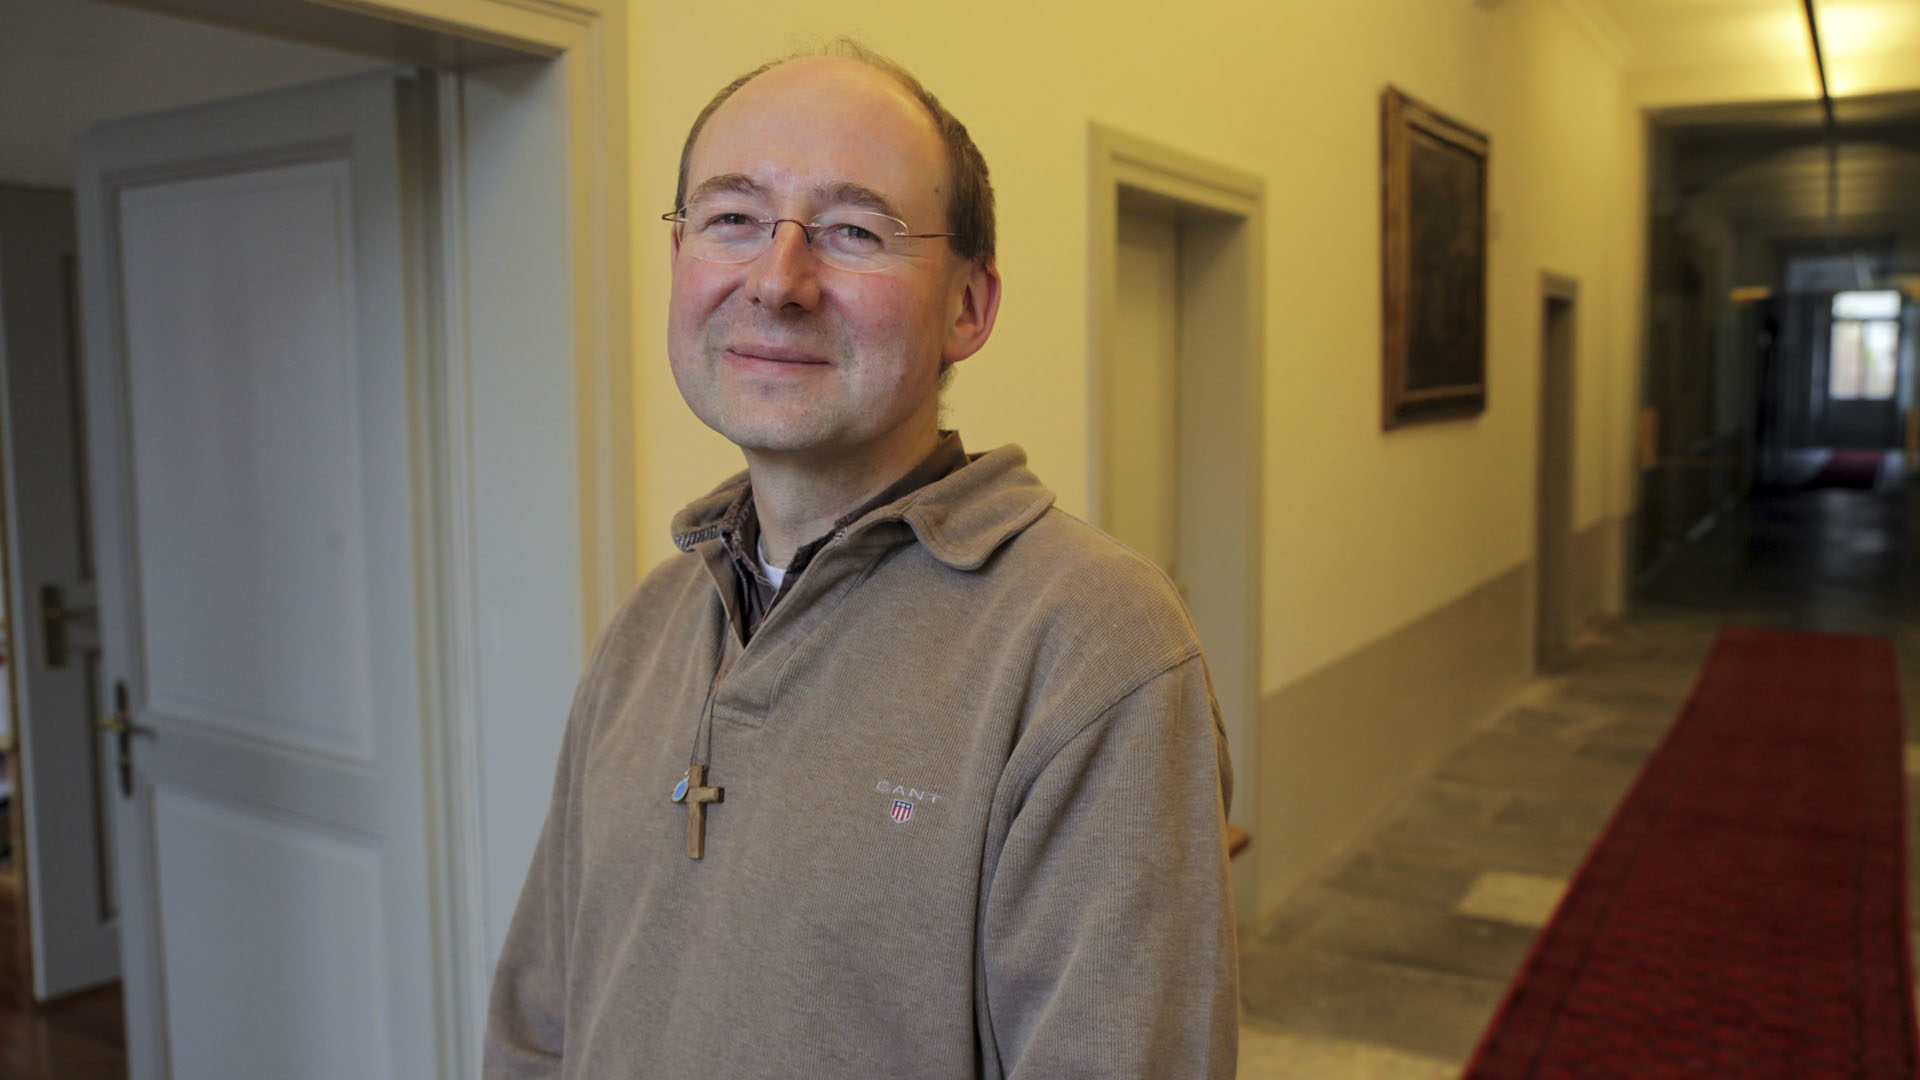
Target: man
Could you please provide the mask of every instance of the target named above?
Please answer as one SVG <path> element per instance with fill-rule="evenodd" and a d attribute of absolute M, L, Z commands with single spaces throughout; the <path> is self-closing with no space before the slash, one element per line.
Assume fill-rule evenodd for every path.
<path fill-rule="evenodd" d="M 678 387 L 697 416 L 741 447 L 749 469 L 681 512 L 672 528 L 682 554 L 649 574 L 595 648 L 566 732 L 550 813 L 495 977 L 485 1064 L 488 1077 L 1229 1077 L 1238 1023 L 1233 921 L 1222 833 L 1230 780 L 1222 729 L 1193 630 L 1167 580 L 1147 562 L 1058 510 L 1015 446 L 972 457 L 936 425 L 942 373 L 987 342 L 1000 299 L 985 165 L 962 126 L 903 70 L 853 45 L 764 67 L 723 90 L 689 133 L 673 215 L 669 355 Z"/>

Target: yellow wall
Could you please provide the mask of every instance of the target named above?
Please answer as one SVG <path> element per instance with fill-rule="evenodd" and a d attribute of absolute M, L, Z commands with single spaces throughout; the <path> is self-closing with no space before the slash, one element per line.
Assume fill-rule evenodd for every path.
<path fill-rule="evenodd" d="M 1230 2 L 1086 8 L 1050 0 L 982 0 L 953 14 L 887 0 L 830 0 L 790 11 L 725 0 L 695 7 L 635 0 L 631 62 L 638 126 L 633 173 L 640 243 L 635 278 L 641 553 L 648 565 L 670 554 L 666 525 L 674 510 L 741 465 L 736 452 L 690 417 L 671 382 L 662 340 L 669 283 L 665 226 L 680 145 L 690 119 L 720 84 L 775 54 L 847 33 L 909 65 L 969 126 L 995 173 L 1006 301 L 993 342 L 963 368 L 950 396 L 951 418 L 975 450 L 1018 440 L 1069 511 L 1084 512 L 1089 492 L 1088 120 L 1263 177 L 1267 188 L 1265 534 L 1261 693 L 1274 695 L 1381 643 L 1447 609 L 1468 612 L 1479 647 L 1499 650 L 1477 687 L 1449 687 L 1428 714 L 1263 716 L 1258 760 L 1272 762 L 1313 747 L 1368 763 L 1364 777 L 1303 812 L 1268 815 L 1256 841 L 1259 887 L 1242 904 L 1256 918 L 1460 738 L 1528 669 L 1525 591 L 1501 591 L 1533 556 L 1542 271 L 1579 281 L 1575 531 L 1624 519 L 1634 499 L 1630 429 L 1637 389 L 1644 223 L 1642 126 L 1620 71 L 1553 0 L 1516 0 L 1492 7 L 1425 0 L 1352 0 L 1335 6 Z M 1492 137 L 1488 409 L 1478 419 L 1380 431 L 1379 92 L 1389 83 Z M 1307 792 L 1295 764 L 1261 769 L 1259 802 Z M 1619 573 L 1585 593 L 1618 598 Z"/>
<path fill-rule="evenodd" d="M 1640 133 L 1619 75 L 1553 2 L 1495 6 L 1381 0 L 1315 6 L 1232 3 L 1104 8 L 1092 19 L 1081 5 L 985 0 L 954 15 L 886 0 L 833 0 L 788 11 L 729 0 L 694 7 L 636 0 L 631 63 L 640 129 L 635 144 L 636 219 L 643 231 L 636 277 L 643 562 L 669 554 L 664 525 L 675 509 L 739 465 L 736 453 L 689 416 L 673 387 L 660 342 L 668 287 L 665 229 L 653 219 L 669 206 L 679 145 L 698 106 L 730 76 L 788 48 L 840 32 L 854 35 L 912 67 L 969 126 L 993 167 L 999 199 L 1006 301 L 993 343 L 965 366 L 951 395 L 952 419 L 977 449 L 1017 439 L 1070 511 L 1088 502 L 1086 124 L 1089 118 L 1265 177 L 1268 187 L 1267 559 L 1264 687 L 1276 688 L 1369 642 L 1531 557 L 1540 270 L 1569 274 L 1581 282 L 1577 529 L 1627 511 L 1626 425 L 1638 321 Z M 1492 207 L 1498 223 L 1490 277 L 1490 410 L 1478 419 L 1382 433 L 1379 428 L 1378 93 L 1388 81 L 1492 136 Z"/>

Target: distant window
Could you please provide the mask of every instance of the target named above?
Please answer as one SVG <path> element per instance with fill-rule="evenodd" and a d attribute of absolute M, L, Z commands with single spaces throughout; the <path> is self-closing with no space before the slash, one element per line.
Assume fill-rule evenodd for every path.
<path fill-rule="evenodd" d="M 1901 306 L 1901 293 L 1893 290 L 1878 291 L 1851 291 L 1835 293 L 1832 306 L 1832 314 L 1835 319 L 1888 320 L 1898 319 Z"/>
<path fill-rule="evenodd" d="M 1833 322 L 1829 372 L 1829 396 L 1838 400 L 1886 400 L 1894 397 L 1899 324 L 1891 319 L 1837 319 Z"/>

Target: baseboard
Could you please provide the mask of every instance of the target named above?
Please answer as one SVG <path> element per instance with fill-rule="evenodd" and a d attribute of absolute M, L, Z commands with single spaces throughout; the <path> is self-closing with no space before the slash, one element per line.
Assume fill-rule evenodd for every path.
<path fill-rule="evenodd" d="M 1531 561 L 1518 564 L 1451 602 L 1267 696 L 1262 702 L 1255 897 L 1257 921 L 1372 826 L 1413 781 L 1426 774 L 1478 724 L 1509 699 L 1531 677 Z M 1590 541 L 1598 549 L 1618 540 Z"/>

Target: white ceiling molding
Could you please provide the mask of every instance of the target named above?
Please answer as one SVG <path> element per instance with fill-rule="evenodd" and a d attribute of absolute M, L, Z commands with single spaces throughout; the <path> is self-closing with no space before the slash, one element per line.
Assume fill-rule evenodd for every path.
<path fill-rule="evenodd" d="M 1598 0 L 1558 0 L 1559 5 L 1589 37 L 1607 61 L 1622 70 L 1629 68 L 1635 60 L 1635 51 L 1631 39 L 1618 19 Z"/>

